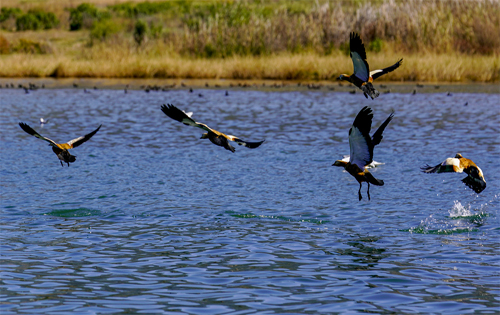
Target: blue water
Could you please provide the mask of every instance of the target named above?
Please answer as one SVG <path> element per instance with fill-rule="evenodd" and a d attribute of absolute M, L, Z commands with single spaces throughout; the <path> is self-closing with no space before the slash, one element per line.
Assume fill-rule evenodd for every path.
<path fill-rule="evenodd" d="M 0 314 L 91 314 L 134 313 L 157 314 L 386 313 L 492 314 L 500 312 L 499 212 L 500 94 L 384 94 L 372 102 L 358 93 L 231 91 L 212 90 L 159 92 L 100 90 L 85 94 L 81 89 L 37 90 L 26 95 L 22 89 L 0 90 Z M 385 187 L 371 186 L 371 201 L 367 200 L 365 183 L 361 202 L 357 195 L 359 185 L 348 173 L 330 164 L 349 152 L 348 131 L 358 111 L 367 104 L 374 110 L 374 130 L 394 110 L 396 116 L 386 129 L 382 143 L 375 148 L 374 159 L 385 164 L 372 170 L 375 177 L 385 181 Z M 168 102 L 193 113 L 193 118 L 223 132 L 251 141 L 267 140 L 261 147 L 252 150 L 237 145 L 235 154 L 200 138 L 202 131 L 175 121 L 162 114 L 160 106 Z M 484 172 L 488 187 L 479 196 L 461 182 L 464 174 L 422 174 L 418 168 L 425 164 L 435 165 L 459 152 L 474 161 Z M 25 133 L 17 126 L 20 121 L 30 124 L 39 133 L 60 143 L 88 133 L 102 123 L 102 128 L 90 141 L 71 151 L 78 159 L 69 167 L 62 167 L 47 143 Z M 39 118 L 49 119 L 49 123 L 41 128 Z"/>

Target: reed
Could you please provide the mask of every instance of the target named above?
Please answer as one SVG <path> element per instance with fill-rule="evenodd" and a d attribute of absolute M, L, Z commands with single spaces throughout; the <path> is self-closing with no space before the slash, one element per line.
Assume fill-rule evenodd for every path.
<path fill-rule="evenodd" d="M 261 79 L 284 80 L 334 80 L 340 73 L 349 73 L 353 70 L 349 57 L 342 54 L 323 56 L 311 53 L 301 54 L 284 54 L 264 56 L 235 56 L 223 59 L 185 58 L 173 55 L 161 55 L 149 56 L 143 53 L 127 52 L 116 53 L 116 51 L 101 49 L 99 52 L 95 51 L 84 58 L 77 58 L 66 55 L 43 55 L 13 54 L 0 57 L 0 77 L 47 77 L 66 78 L 70 77 L 103 78 L 193 78 L 216 79 Z M 462 82 L 498 82 L 500 78 L 500 61 L 498 56 L 474 56 L 459 54 L 427 54 L 423 56 L 416 54 L 404 55 L 404 64 L 400 69 L 380 78 L 379 81 Z M 375 68 L 393 64 L 400 56 L 380 54 L 371 54 L 370 62 Z"/>
<path fill-rule="evenodd" d="M 461 82 L 466 81 L 495 82 L 500 80 L 500 2 L 492 0 L 456 1 L 409 0 L 405 1 L 354 1 L 350 2 L 270 0 L 226 1 L 153 1 L 149 2 L 108 0 L 71 1 L 37 0 L 24 2 L 3 0 L 3 6 L 17 7 L 25 11 L 35 9 L 54 13 L 61 22 L 54 30 L 17 32 L 5 26 L 12 26 L 12 20 L 0 23 L 8 29 L 0 32 L 0 76 L 111 77 L 267 79 L 292 80 L 329 80 L 341 73 L 352 73 L 352 64 L 348 57 L 348 38 L 351 31 L 359 31 L 368 51 L 368 58 L 372 67 L 385 67 L 404 57 L 404 66 L 382 79 L 388 80 Z M 87 27 L 69 33 L 69 10 L 82 3 L 92 3 L 107 19 L 86 22 Z M 137 25 L 146 25 L 138 41 Z M 24 48 L 28 43 L 37 49 Z"/>

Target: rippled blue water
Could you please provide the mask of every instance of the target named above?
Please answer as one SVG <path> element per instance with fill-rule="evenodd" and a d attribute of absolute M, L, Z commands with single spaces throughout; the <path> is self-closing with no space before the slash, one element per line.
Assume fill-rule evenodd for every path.
<path fill-rule="evenodd" d="M 27 94 L 20 90 L 1 90 L 0 191 L 0 314 L 70 314 L 125 313 L 168 314 L 327 313 L 498 313 L 500 288 L 499 249 L 500 230 L 499 217 L 500 96 L 496 94 L 386 94 L 373 101 L 349 93 L 230 91 L 228 97 L 218 90 L 157 92 L 98 90 L 85 95 L 81 89 L 41 90 Z M 395 109 L 395 118 L 387 128 L 382 143 L 375 148 L 374 160 L 386 163 L 371 172 L 386 183 L 384 187 L 371 187 L 371 201 L 367 200 L 365 183 L 362 202 L 357 199 L 358 184 L 347 172 L 330 165 L 349 151 L 347 133 L 357 112 L 365 105 L 373 106 L 375 128 Z M 218 130 L 252 141 L 267 140 L 260 148 L 252 150 L 237 145 L 235 154 L 200 139 L 201 131 L 169 119 L 159 110 L 163 103 L 172 103 L 185 110 L 194 112 L 193 118 Z M 471 159 L 484 171 L 488 187 L 479 196 L 460 182 L 464 174 L 422 174 L 418 168 L 426 163 L 435 165 L 458 152 Z M 23 120 L 43 135 L 61 143 L 87 133 L 102 124 L 101 130 L 88 142 L 72 150 L 78 161 L 63 169 L 47 144 L 23 132 L 17 124 Z M 40 116 L 51 120 L 42 128 L 38 123 Z"/>

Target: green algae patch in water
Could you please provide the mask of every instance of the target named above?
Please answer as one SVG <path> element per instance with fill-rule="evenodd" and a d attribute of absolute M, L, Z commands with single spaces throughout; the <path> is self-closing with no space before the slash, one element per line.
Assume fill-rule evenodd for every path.
<path fill-rule="evenodd" d="M 457 229 L 429 229 L 428 227 L 422 226 L 418 226 L 418 227 L 407 229 L 400 230 L 400 231 L 413 233 L 418 234 L 425 234 L 446 235 L 459 234 L 463 233 L 478 232 L 479 230 L 474 228 L 470 229 L 469 228 Z"/>
<path fill-rule="evenodd" d="M 486 218 L 490 216 L 487 212 L 481 211 L 484 206 L 483 204 L 479 210 L 482 212 L 478 212 L 471 209 L 471 205 L 470 204 L 466 206 L 462 205 L 459 201 L 454 201 L 453 207 L 449 211 L 449 215 L 447 218 L 451 220 L 464 220 L 472 224 L 480 225 L 484 224 Z"/>
<path fill-rule="evenodd" d="M 85 208 L 79 208 L 75 209 L 66 209 L 54 210 L 50 212 L 42 214 L 44 215 L 48 215 L 67 218 L 68 217 L 81 217 L 96 216 L 101 215 L 101 211 Z"/>

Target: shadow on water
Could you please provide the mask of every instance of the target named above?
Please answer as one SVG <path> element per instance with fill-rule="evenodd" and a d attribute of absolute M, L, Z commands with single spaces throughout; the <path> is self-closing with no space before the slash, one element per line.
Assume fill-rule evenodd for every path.
<path fill-rule="evenodd" d="M 353 248 L 345 249 L 335 249 L 334 252 L 339 255 L 344 256 L 353 256 L 352 263 L 341 264 L 334 262 L 338 269 L 349 271 L 358 270 L 368 270 L 375 267 L 378 262 L 382 259 L 389 257 L 389 255 L 383 253 L 387 250 L 383 248 L 378 248 L 369 244 L 376 242 L 381 238 L 375 237 L 360 237 L 360 238 L 344 243 Z"/>
<path fill-rule="evenodd" d="M 42 214 L 44 215 L 48 215 L 58 217 L 68 218 L 69 217 L 79 217 L 98 216 L 102 214 L 102 211 L 85 208 L 77 208 L 75 209 L 63 209 L 55 210 L 45 213 Z"/>

